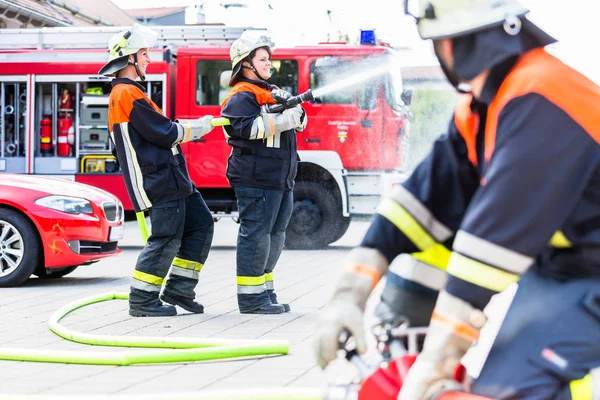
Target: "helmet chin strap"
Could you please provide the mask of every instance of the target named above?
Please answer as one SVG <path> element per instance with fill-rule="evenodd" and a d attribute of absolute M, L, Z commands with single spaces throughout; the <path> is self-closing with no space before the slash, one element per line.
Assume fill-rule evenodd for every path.
<path fill-rule="evenodd" d="M 259 79 L 263 81 L 267 82 L 267 79 L 263 78 L 255 67 L 252 63 L 251 61 L 250 63 L 250 67 L 243 65 L 242 64 L 242 68 L 248 69 L 252 70 Z"/>
<path fill-rule="evenodd" d="M 137 52 L 133 54 L 134 58 L 134 63 L 132 63 L 128 61 L 128 65 L 133 65 L 135 68 L 136 72 L 142 81 L 145 81 L 145 76 L 143 75 L 142 74 L 139 68 L 137 56 Z"/>
<path fill-rule="evenodd" d="M 455 71 L 448 66 L 444 60 L 437 46 L 434 46 L 434 52 L 439 62 L 441 68 L 444 74 L 453 87 L 460 93 L 470 93 L 471 91 L 470 85 L 467 84 L 461 81 L 461 78 L 457 75 Z"/>

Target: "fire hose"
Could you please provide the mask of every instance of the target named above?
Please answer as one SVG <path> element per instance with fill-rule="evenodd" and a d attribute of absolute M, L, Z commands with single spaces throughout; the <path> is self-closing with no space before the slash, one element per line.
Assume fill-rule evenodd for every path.
<path fill-rule="evenodd" d="M 284 355 L 288 353 L 289 346 L 287 341 L 274 340 L 250 340 L 195 338 L 134 337 L 90 334 L 73 331 L 61 325 L 59 321 L 72 311 L 85 306 L 109 300 L 128 300 L 128 293 L 108 293 L 78 300 L 65 305 L 58 310 L 48 319 L 49 329 L 62 338 L 79 343 L 101 346 L 148 348 L 153 350 L 139 351 L 112 352 L 55 351 L 51 350 L 8 348 L 0 348 L 0 360 L 7 360 L 58 363 L 100 365 L 125 365 L 199 361 L 229 358 L 277 354 Z M 165 351 L 161 349 L 175 349 L 171 351 Z"/>

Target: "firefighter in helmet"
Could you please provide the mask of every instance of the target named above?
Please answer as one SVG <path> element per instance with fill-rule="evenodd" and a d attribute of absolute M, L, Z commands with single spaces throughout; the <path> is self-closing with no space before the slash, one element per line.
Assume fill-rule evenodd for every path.
<path fill-rule="evenodd" d="M 175 304 L 192 313 L 203 313 L 203 306 L 195 300 L 195 287 L 198 282 L 200 272 L 209 252 L 213 234 L 213 218 L 203 199 L 190 178 L 180 144 L 187 141 L 197 140 L 212 130 L 210 115 L 194 120 L 179 120 L 173 123 L 147 95 L 145 88 L 136 82 L 137 78 L 144 80 L 150 60 L 149 50 L 155 45 L 158 33 L 135 23 L 131 29 L 117 34 L 109 40 L 109 61 L 98 73 L 108 76 L 113 76 L 108 113 L 110 136 L 113 142 L 129 195 L 136 212 L 149 211 L 152 229 L 146 244 L 138 258 L 132 280 L 129 301 L 129 313 L 133 316 L 171 316 L 176 314 Z"/>
<path fill-rule="evenodd" d="M 274 45 L 270 38 L 260 31 L 247 30 L 231 45 L 232 74 L 229 83 L 232 89 L 222 104 L 221 116 L 229 118 L 231 124 L 224 129 L 228 144 L 232 146 L 232 152 L 228 160 L 227 177 L 236 194 L 240 221 L 236 253 L 238 306 L 241 313 L 279 314 L 290 310 L 289 304 L 279 304 L 274 288 L 273 271 L 283 248 L 286 229 L 292 214 L 293 200 L 292 192 L 297 171 L 298 158 L 296 140 L 296 131 L 302 131 L 306 126 L 307 118 L 303 108 L 299 105 L 279 113 L 269 113 L 264 106 L 285 100 L 292 95 L 268 83 L 271 73 L 271 55 Z"/>
<path fill-rule="evenodd" d="M 433 289 L 423 285 L 432 266 L 445 270 L 447 276 L 435 303 L 423 349 L 402 387 L 399 398 L 403 400 L 430 398 L 450 381 L 462 357 L 480 336 L 479 343 L 468 353 L 466 365 L 472 393 L 496 399 L 597 399 L 600 386 L 600 196 L 600 88 L 543 49 L 555 40 L 526 18 L 527 11 L 517 0 L 419 0 L 419 9 L 413 13 L 405 3 L 407 13 L 414 16 L 422 39 L 432 39 L 436 56 L 450 83 L 462 94 L 446 133 L 436 141 L 429 155 L 406 181 L 394 188 L 391 198 L 384 199 L 360 245 L 348 254 L 343 273 L 332 298 L 321 315 L 316 334 L 315 350 L 319 365 L 324 366 L 335 357 L 341 329 L 348 329 L 354 334 L 359 352 L 365 351 L 362 316 L 367 297 L 392 260 L 401 253 L 426 254 L 428 263 L 414 263 L 412 270 L 399 276 L 402 290 L 419 294 Z M 482 312 L 492 297 L 497 314 Z M 487 316 L 495 321 L 486 325 Z"/>

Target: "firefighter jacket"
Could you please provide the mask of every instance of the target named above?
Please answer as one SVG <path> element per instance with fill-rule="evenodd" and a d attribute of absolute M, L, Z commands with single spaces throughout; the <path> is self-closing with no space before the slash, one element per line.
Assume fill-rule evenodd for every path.
<path fill-rule="evenodd" d="M 193 185 L 188 172 L 184 156 L 179 145 L 185 138 L 185 130 L 181 124 L 173 122 L 163 114 L 159 107 L 147 97 L 142 86 L 129 79 L 117 78 L 112 81 L 112 89 L 109 100 L 109 110 L 108 114 L 110 134 L 116 149 L 117 158 L 121 167 L 128 192 L 136 212 L 146 210 L 156 204 L 187 197 L 193 192 Z"/>
<path fill-rule="evenodd" d="M 275 103 L 270 92 L 277 87 L 261 81 L 248 80 L 243 77 L 233 88 L 222 104 L 221 116 L 229 118 L 230 125 L 224 127 L 225 134 L 228 144 L 233 147 L 228 161 L 227 172 L 227 177 L 231 185 L 247 186 L 268 189 L 293 189 L 299 158 L 297 153 L 296 130 L 301 131 L 306 125 L 306 113 L 302 117 L 302 126 L 281 132 L 270 128 L 268 116 L 273 114 L 261 113 L 261 106 Z"/>
<path fill-rule="evenodd" d="M 418 252 L 424 260 L 447 272 L 446 291 L 482 310 L 494 293 L 504 290 L 531 266 L 561 278 L 600 276 L 600 98 L 600 88 L 580 74 L 540 48 L 522 54 L 503 75 L 489 78 L 478 101 L 467 94 L 460 100 L 447 133 L 436 141 L 431 152 L 404 184 L 395 186 L 392 197 L 384 200 L 362 242 L 362 246 L 379 249 L 390 262 L 399 254 Z M 413 283 L 426 280 L 427 270 L 411 271 Z"/>

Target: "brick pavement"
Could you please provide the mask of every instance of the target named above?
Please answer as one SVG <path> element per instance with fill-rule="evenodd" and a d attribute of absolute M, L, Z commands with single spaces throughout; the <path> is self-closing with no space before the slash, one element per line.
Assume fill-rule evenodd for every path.
<path fill-rule="evenodd" d="M 323 387 L 329 382 L 347 379 L 354 371 L 322 372 L 315 364 L 310 343 L 317 315 L 330 296 L 339 273 L 341 261 L 350 248 L 358 242 L 368 227 L 368 222 L 353 222 L 347 234 L 327 250 L 315 251 L 284 251 L 275 273 L 277 290 L 281 300 L 291 303 L 292 312 L 280 315 L 240 315 L 237 310 L 235 290 L 235 242 L 237 225 L 227 218 L 215 224 L 215 240 L 197 288 L 197 297 L 205 306 L 205 315 L 192 315 L 179 308 L 180 316 L 164 318 L 130 318 L 127 312 L 127 302 L 118 300 L 96 304 L 74 311 L 61 321 L 64 326 L 77 331 L 111 335 L 143 336 L 284 339 L 290 342 L 290 355 L 232 360 L 119 367 L 0 361 L 0 398 L 17 398 L 21 395 L 34 395 L 38 398 L 85 398 L 92 395 L 146 396 L 170 393 L 163 398 L 176 398 L 176 394 L 200 391 L 248 388 L 302 388 Z M 0 347 L 104 352 L 124 350 L 73 343 L 58 337 L 48 329 L 47 319 L 60 307 L 72 301 L 98 294 L 128 290 L 128 281 L 141 245 L 141 240 L 135 223 L 127 223 L 125 240 L 121 242 L 122 254 L 79 269 L 62 279 L 43 281 L 34 278 L 21 287 L 0 289 Z"/>

